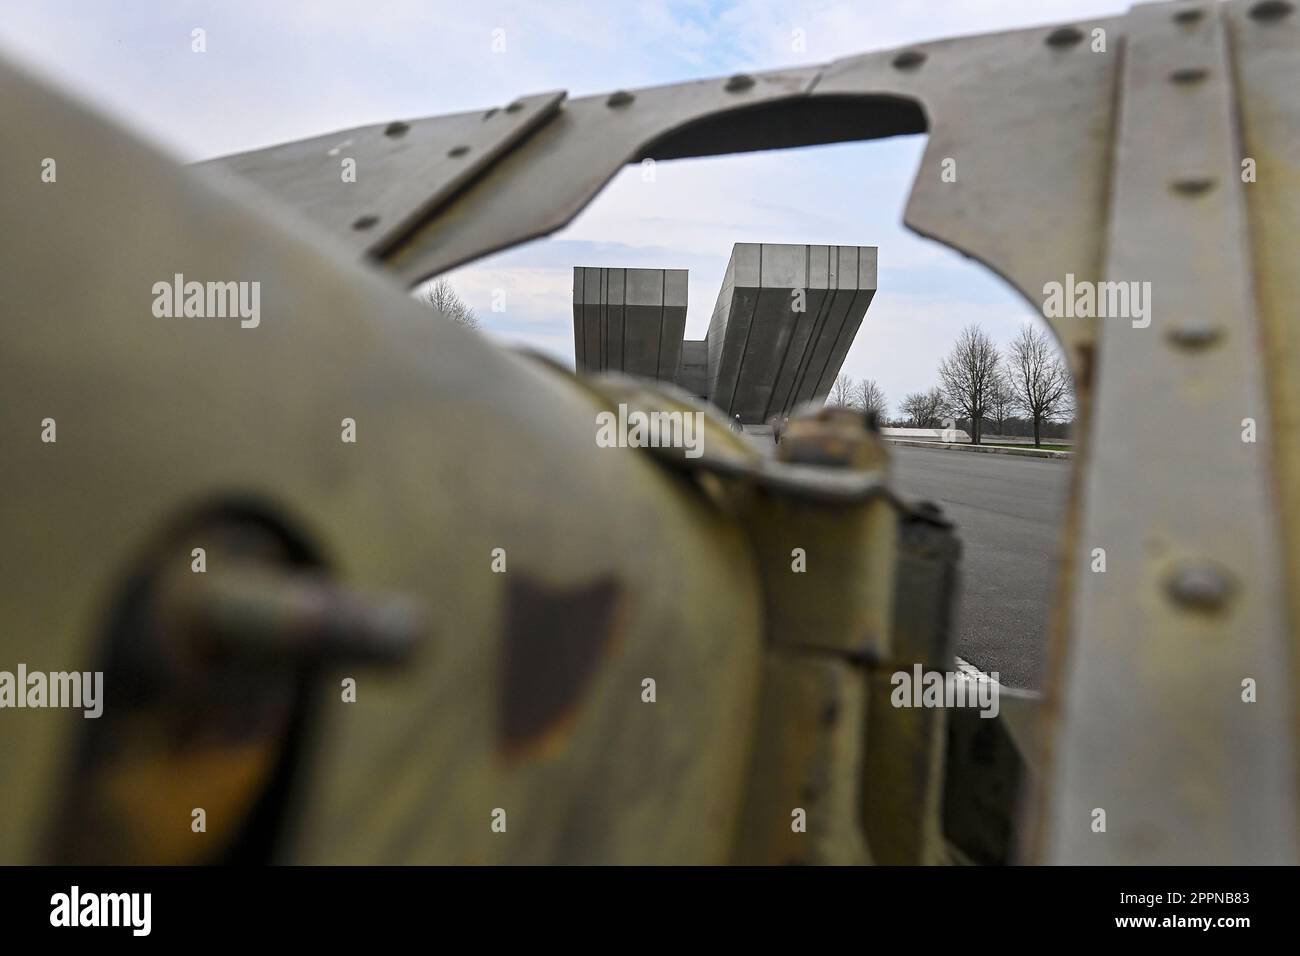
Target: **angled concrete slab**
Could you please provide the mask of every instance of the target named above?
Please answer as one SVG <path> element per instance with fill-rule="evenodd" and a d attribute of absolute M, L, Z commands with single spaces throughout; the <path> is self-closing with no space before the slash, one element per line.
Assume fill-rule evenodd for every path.
<path fill-rule="evenodd" d="M 679 386 L 701 399 L 708 400 L 709 396 L 708 369 L 708 347 L 707 340 L 687 340 L 682 343 L 681 358 L 676 381 Z"/>
<path fill-rule="evenodd" d="M 710 324 L 708 336 L 712 400 L 730 416 L 739 415 L 743 423 L 763 423 L 787 414 L 797 403 L 824 398 L 838 374 L 876 289 L 876 247 L 737 243 L 734 248 Z"/>
<path fill-rule="evenodd" d="M 687 270 L 675 270 L 574 267 L 573 308 L 576 366 L 581 371 L 614 370 L 656 379 L 675 380 L 680 362 L 687 304 Z"/>
<path fill-rule="evenodd" d="M 687 297 L 687 270 L 574 268 L 574 330 L 577 367 L 584 371 L 616 370 L 677 384 L 689 392 L 710 401 L 746 425 L 764 424 L 788 414 L 798 403 L 826 398 L 876 291 L 877 247 L 738 243 L 733 248 L 705 339 L 683 342 Z"/>

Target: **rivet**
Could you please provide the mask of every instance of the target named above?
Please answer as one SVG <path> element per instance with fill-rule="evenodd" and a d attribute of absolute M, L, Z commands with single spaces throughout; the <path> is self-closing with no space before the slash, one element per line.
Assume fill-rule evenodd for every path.
<path fill-rule="evenodd" d="M 403 136 L 409 129 L 409 124 L 400 121 L 396 121 L 389 124 L 384 131 L 384 135 L 395 138 Z"/>
<path fill-rule="evenodd" d="M 362 216 L 355 220 L 351 227 L 355 230 L 363 231 L 371 228 L 378 223 L 379 219 L 377 216 L 368 214 Z"/>
<path fill-rule="evenodd" d="M 1193 24 L 1200 21 L 1204 15 L 1204 11 L 1200 9 L 1187 9 L 1176 12 L 1173 17 L 1174 22 L 1185 25 Z"/>
<path fill-rule="evenodd" d="M 1268 23 L 1279 21 L 1294 12 L 1293 4 L 1284 0 L 1263 0 L 1250 8 L 1249 15 L 1255 20 Z"/>
<path fill-rule="evenodd" d="M 1198 322 L 1189 322 L 1170 328 L 1167 333 L 1167 337 L 1176 345 L 1191 350 L 1204 348 L 1218 341 L 1223 333 L 1222 328 L 1208 323 Z"/>
<path fill-rule="evenodd" d="M 1078 28 L 1070 26 L 1056 29 L 1046 37 L 1046 42 L 1049 46 L 1060 48 L 1072 46 L 1080 42 L 1083 38 L 1083 33 Z"/>
<path fill-rule="evenodd" d="M 615 92 L 609 96 L 606 102 L 608 107 L 617 108 L 630 104 L 635 98 L 634 94 L 629 92 L 620 90 Z"/>
<path fill-rule="evenodd" d="M 820 718 L 821 725 L 829 727 L 834 726 L 838 720 L 840 710 L 838 700 L 832 699 L 824 703 Z"/>
<path fill-rule="evenodd" d="M 1182 196 L 1193 197 L 1206 193 L 1214 187 L 1214 180 L 1209 177 L 1186 177 L 1171 182 L 1171 188 Z"/>
<path fill-rule="evenodd" d="M 470 147 L 466 145 L 457 145 L 448 151 L 448 157 L 459 157 L 468 153 Z"/>
<path fill-rule="evenodd" d="M 1191 85 L 1205 80 L 1208 76 L 1208 70 L 1201 68 L 1184 68 L 1173 71 L 1169 75 L 1169 80 L 1173 83 L 1179 85 Z"/>
<path fill-rule="evenodd" d="M 1189 609 L 1205 611 L 1217 610 L 1227 602 L 1233 590 L 1233 582 L 1227 573 L 1218 565 L 1205 561 L 1191 561 L 1174 568 L 1165 581 L 1165 587 L 1168 594 L 1175 603 Z"/>
<path fill-rule="evenodd" d="M 927 54 L 921 51 L 909 50 L 899 54 L 892 60 L 892 65 L 895 69 L 904 70 L 912 70 L 918 68 L 927 58 Z"/>
<path fill-rule="evenodd" d="M 729 78 L 724 85 L 724 90 L 728 92 L 741 92 L 752 88 L 756 82 L 753 77 L 747 74 L 736 74 Z"/>

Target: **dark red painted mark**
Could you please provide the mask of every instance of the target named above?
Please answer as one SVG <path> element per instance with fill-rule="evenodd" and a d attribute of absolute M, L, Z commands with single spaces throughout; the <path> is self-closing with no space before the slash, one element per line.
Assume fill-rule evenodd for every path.
<path fill-rule="evenodd" d="M 501 667 L 500 732 L 504 750 L 513 757 L 537 745 L 572 714 L 616 635 L 622 591 L 613 577 L 603 577 L 588 585 L 565 589 L 549 588 L 517 573 L 510 572 Z"/>

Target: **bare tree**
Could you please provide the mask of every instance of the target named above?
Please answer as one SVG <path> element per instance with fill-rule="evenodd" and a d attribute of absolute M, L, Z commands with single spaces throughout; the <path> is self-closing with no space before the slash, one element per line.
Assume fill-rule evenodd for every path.
<path fill-rule="evenodd" d="M 938 426 L 945 406 L 944 394 L 937 388 L 932 388 L 927 392 L 909 393 L 900 405 L 900 412 L 912 426 L 925 428 Z"/>
<path fill-rule="evenodd" d="M 999 369 L 1000 373 L 995 381 L 991 390 L 988 405 L 988 416 L 996 425 L 998 435 L 1004 435 L 1006 423 L 1017 406 L 1014 393 L 1004 369 Z"/>
<path fill-rule="evenodd" d="M 974 324 L 963 329 L 949 354 L 940 364 L 939 373 L 945 397 L 953 410 L 968 419 L 971 424 L 971 439 L 973 444 L 981 444 L 982 422 L 987 413 L 991 393 L 1000 373 L 1000 357 L 993 341 Z"/>
<path fill-rule="evenodd" d="M 1053 421 L 1069 412 L 1072 401 L 1072 382 L 1067 369 L 1051 339 L 1042 331 L 1031 325 L 1026 325 L 1008 348 L 1007 363 L 1009 371 L 1009 382 L 1016 406 L 1023 410 L 1032 421 L 1035 447 L 1041 445 L 1041 428 L 1043 423 Z"/>
<path fill-rule="evenodd" d="M 847 374 L 841 373 L 836 379 L 824 404 L 832 406 L 854 407 L 853 381 Z"/>
<path fill-rule="evenodd" d="M 439 278 L 427 289 L 424 300 L 426 304 L 436 311 L 441 313 L 453 323 L 472 329 L 478 329 L 480 325 L 475 312 L 456 292 L 449 281 L 444 278 Z"/>
<path fill-rule="evenodd" d="M 874 414 L 879 419 L 883 419 L 888 410 L 888 402 L 883 390 L 874 379 L 863 379 L 858 383 L 853 403 L 869 414 Z"/>

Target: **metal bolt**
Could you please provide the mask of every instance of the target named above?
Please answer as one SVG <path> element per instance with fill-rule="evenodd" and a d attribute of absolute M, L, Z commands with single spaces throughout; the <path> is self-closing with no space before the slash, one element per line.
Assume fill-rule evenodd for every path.
<path fill-rule="evenodd" d="M 1182 196 L 1193 197 L 1206 193 L 1214 187 L 1214 179 L 1210 177 L 1185 177 L 1172 181 L 1171 188 Z"/>
<path fill-rule="evenodd" d="M 867 430 L 864 416 L 858 411 L 840 407 L 815 407 L 808 402 L 791 416 L 790 425 L 778 448 L 778 458 L 786 462 L 863 470 L 868 470 L 882 460 L 883 445 L 878 435 Z"/>
<path fill-rule="evenodd" d="M 397 138 L 403 136 L 410 129 L 409 124 L 400 121 L 396 121 L 391 123 L 385 128 L 384 133 L 387 137 Z"/>
<path fill-rule="evenodd" d="M 250 662 L 260 660 L 273 667 L 308 659 L 375 664 L 399 663 L 409 656 L 426 635 L 427 618 L 421 604 L 399 594 L 362 594 L 319 574 L 278 568 L 242 567 L 202 575 L 175 575 L 161 597 L 159 613 L 182 634 L 206 648 L 232 654 Z"/>
<path fill-rule="evenodd" d="M 1191 561 L 1176 567 L 1167 578 L 1165 584 L 1167 593 L 1175 603 L 1190 610 L 1209 611 L 1218 610 L 1226 604 L 1234 588 L 1232 580 L 1224 569 L 1208 561 Z"/>
<path fill-rule="evenodd" d="M 1169 76 L 1169 80 L 1173 83 L 1179 85 L 1190 85 L 1198 83 L 1204 80 L 1208 77 L 1208 70 L 1201 68 L 1183 68 L 1172 72 Z"/>
<path fill-rule="evenodd" d="M 753 87 L 756 82 L 753 77 L 747 74 L 736 74 L 729 78 L 724 85 L 725 92 L 739 92 L 747 90 Z"/>
<path fill-rule="evenodd" d="M 1255 20 L 1267 23 L 1279 21 L 1294 12 L 1293 4 L 1284 0 L 1264 0 L 1251 7 L 1249 14 Z"/>
<path fill-rule="evenodd" d="M 911 70 L 919 68 L 922 63 L 927 59 L 927 54 L 921 51 L 911 50 L 899 54 L 892 60 L 892 65 L 895 69 L 904 70 Z"/>
<path fill-rule="evenodd" d="M 616 108 L 628 105 L 635 99 L 634 94 L 629 92 L 620 90 L 615 92 L 609 96 L 606 102 L 607 107 Z"/>
<path fill-rule="evenodd" d="M 1057 48 L 1063 48 L 1072 46 L 1083 40 L 1083 33 L 1077 27 L 1060 27 L 1047 36 L 1046 43 L 1050 46 Z"/>
<path fill-rule="evenodd" d="M 449 150 L 447 155 L 450 157 L 459 157 L 465 155 L 469 150 L 469 146 L 465 145 L 458 145 Z"/>
<path fill-rule="evenodd" d="M 1203 322 L 1187 322 L 1167 330 L 1167 337 L 1175 344 L 1183 348 L 1191 350 L 1204 348 L 1218 341 L 1224 332 L 1221 327 Z"/>
<path fill-rule="evenodd" d="M 351 227 L 355 230 L 362 231 L 370 229 L 378 223 L 379 219 L 376 215 L 367 214 L 362 216 L 355 220 Z"/>

